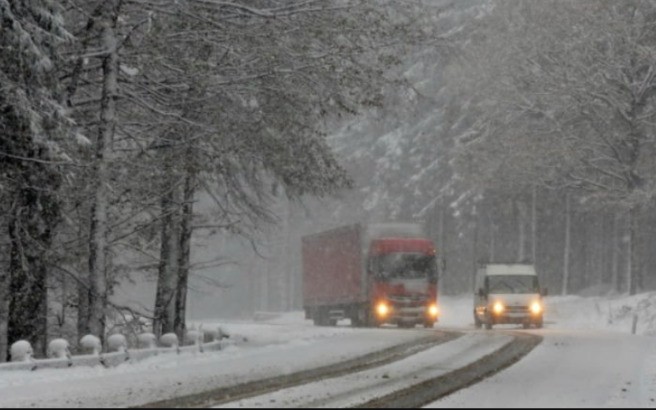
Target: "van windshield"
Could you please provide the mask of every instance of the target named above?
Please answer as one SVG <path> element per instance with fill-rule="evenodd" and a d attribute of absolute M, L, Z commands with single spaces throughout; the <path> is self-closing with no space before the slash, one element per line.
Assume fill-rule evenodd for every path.
<path fill-rule="evenodd" d="M 533 275 L 494 275 L 486 277 L 486 285 L 489 293 L 494 294 L 519 294 L 538 293 L 539 289 L 537 277 Z"/>

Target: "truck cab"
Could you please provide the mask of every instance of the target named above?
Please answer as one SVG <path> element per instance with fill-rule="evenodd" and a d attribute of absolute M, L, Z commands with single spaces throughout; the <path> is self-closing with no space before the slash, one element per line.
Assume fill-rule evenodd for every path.
<path fill-rule="evenodd" d="M 485 325 L 486 329 L 491 329 L 494 324 L 522 324 L 524 328 L 528 328 L 532 325 L 540 329 L 543 325 L 544 304 L 543 297 L 547 295 L 547 290 L 540 287 L 537 273 L 534 266 L 530 264 L 486 264 L 479 266 L 475 277 L 474 294 L 474 325 L 479 328 Z"/>
<path fill-rule="evenodd" d="M 368 260 L 368 274 L 371 285 L 371 296 L 370 321 L 378 325 L 385 323 L 395 324 L 400 327 L 412 327 L 418 324 L 422 324 L 426 327 L 432 327 L 438 319 L 439 311 L 437 305 L 437 275 L 436 250 L 431 240 L 426 238 L 394 237 L 379 237 L 371 241 Z"/>

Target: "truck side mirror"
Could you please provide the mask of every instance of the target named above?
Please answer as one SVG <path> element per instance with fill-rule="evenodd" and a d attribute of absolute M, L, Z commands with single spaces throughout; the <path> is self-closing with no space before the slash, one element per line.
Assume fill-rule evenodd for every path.
<path fill-rule="evenodd" d="M 540 293 L 542 297 L 543 296 L 547 296 L 548 294 L 548 289 L 546 288 L 542 288 Z"/>

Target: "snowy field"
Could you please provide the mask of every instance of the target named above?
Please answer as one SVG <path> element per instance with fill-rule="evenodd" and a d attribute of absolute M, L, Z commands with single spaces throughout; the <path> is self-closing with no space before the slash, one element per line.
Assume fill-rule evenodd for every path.
<path fill-rule="evenodd" d="M 208 327 L 220 325 L 231 333 L 231 339 L 241 341 L 221 351 L 200 354 L 162 355 L 139 362 L 122 364 L 114 368 L 89 367 L 0 372 L 0 407 L 87 407 L 130 406 L 202 391 L 211 387 L 224 386 L 298 371 L 342 361 L 421 337 L 426 334 L 424 329 L 352 329 L 346 319 L 336 327 L 314 327 L 310 321 L 304 320 L 302 312 L 290 312 L 263 322 L 238 322 L 226 320 L 204 320 L 199 322 Z M 654 350 L 656 330 L 656 292 L 627 297 L 548 297 L 546 302 L 545 329 L 530 331 L 545 335 L 545 341 L 515 366 L 470 388 L 452 395 L 431 406 L 495 407 L 490 397 L 505 398 L 499 385 L 517 385 L 518 381 L 524 380 L 525 400 L 500 401 L 500 405 L 513 407 L 526 406 L 654 406 L 656 378 L 656 354 Z M 436 328 L 473 330 L 471 296 L 440 298 L 442 317 Z M 581 372 L 581 387 L 565 381 L 562 386 L 544 380 L 568 380 L 562 377 L 554 379 L 529 372 L 553 362 L 553 372 Z M 537 393 L 544 401 L 533 401 L 531 386 L 554 390 L 571 398 L 566 400 L 559 396 Z M 609 380 L 599 367 L 611 360 L 616 361 L 616 377 Z M 513 325 L 502 325 L 494 329 L 520 329 Z M 631 335 L 635 316 L 637 335 Z M 584 392 L 580 402 L 576 392 Z M 591 367 L 578 369 L 582 365 Z"/>

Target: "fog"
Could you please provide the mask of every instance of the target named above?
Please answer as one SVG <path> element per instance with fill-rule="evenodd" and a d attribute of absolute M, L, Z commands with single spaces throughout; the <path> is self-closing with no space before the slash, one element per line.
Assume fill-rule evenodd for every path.
<path fill-rule="evenodd" d="M 13 22 L 0 28 L 0 73 L 4 86 L 0 91 L 0 168 L 0 362 L 14 340 L 28 339 L 42 355 L 49 337 L 103 336 L 139 316 L 157 333 L 184 333 L 187 319 L 257 317 L 261 312 L 302 311 L 301 237 L 348 224 L 393 221 L 420 223 L 436 245 L 440 269 L 438 287 L 440 296 L 472 293 L 475 268 L 485 262 L 533 262 L 543 285 L 556 295 L 634 294 L 655 289 L 656 195 L 656 63 L 654 59 L 656 6 L 653 2 L 455 1 L 334 0 L 316 10 L 303 1 L 212 3 L 89 1 L 71 8 L 36 0 L 24 6 L 0 5 L 0 16 Z"/>

